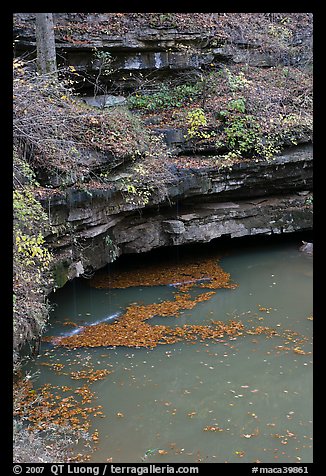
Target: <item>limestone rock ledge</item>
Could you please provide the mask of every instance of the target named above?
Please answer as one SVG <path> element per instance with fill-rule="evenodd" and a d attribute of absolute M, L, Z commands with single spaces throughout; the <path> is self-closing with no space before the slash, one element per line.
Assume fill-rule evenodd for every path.
<path fill-rule="evenodd" d="M 250 235 L 286 233 L 303 230 L 309 230 L 311 226 L 311 207 L 307 202 L 307 196 L 286 195 L 266 198 L 228 202 L 213 202 L 198 204 L 192 207 L 183 207 L 182 213 L 175 213 L 160 214 L 147 218 L 136 216 L 132 218 L 128 217 L 120 222 L 112 231 L 112 237 L 119 247 L 122 253 L 137 253 L 149 251 L 154 248 L 172 245 L 178 245 L 192 243 L 208 242 L 215 238 L 226 236 L 232 238 Z"/>
<path fill-rule="evenodd" d="M 209 167 L 188 170 L 181 167 L 174 171 L 174 179 L 167 186 L 167 194 L 163 200 L 154 190 L 148 203 L 142 206 L 126 202 L 120 191 L 115 187 L 83 190 L 70 189 L 43 199 L 43 205 L 49 213 L 55 233 L 47 238 L 57 260 L 56 274 L 58 287 L 74 277 L 88 275 L 123 254 L 146 252 L 156 248 L 193 243 L 204 243 L 216 238 L 288 233 L 312 230 L 312 145 L 293 147 L 270 162 L 265 161 L 235 164 L 231 169 Z"/>

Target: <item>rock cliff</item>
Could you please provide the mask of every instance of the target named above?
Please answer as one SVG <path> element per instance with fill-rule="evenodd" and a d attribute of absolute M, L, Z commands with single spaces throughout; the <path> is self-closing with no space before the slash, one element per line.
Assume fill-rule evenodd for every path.
<path fill-rule="evenodd" d="M 174 178 L 168 185 L 164 201 L 154 190 L 146 205 L 128 203 L 120 190 L 95 188 L 85 191 L 72 189 L 43 198 L 42 202 L 45 209 L 49 210 L 53 227 L 57 232 L 47 238 L 52 246 L 58 261 L 57 278 L 60 285 L 67 279 L 89 273 L 116 259 L 121 254 L 146 252 L 159 247 L 192 243 L 208 242 L 215 238 L 278 234 L 312 230 L 312 147 L 307 145 L 292 148 L 270 162 L 236 164 L 229 168 L 200 167 L 192 170 L 180 168 L 174 172 Z"/>
<path fill-rule="evenodd" d="M 92 118 L 89 108 L 83 115 L 93 129 L 85 131 L 89 137 L 102 131 L 97 149 L 91 142 L 74 147 L 76 172 L 72 173 L 67 163 L 60 173 L 38 170 L 38 177 L 44 187 L 38 196 L 50 219 L 53 232 L 46 238 L 56 257 L 56 285 L 60 286 L 77 276 L 87 276 L 122 254 L 146 252 L 155 248 L 191 243 L 208 242 L 215 238 L 287 233 L 312 230 L 312 141 L 310 80 L 312 23 L 310 14 L 124 14 L 57 13 L 55 17 L 55 33 L 59 64 L 74 81 L 75 92 L 89 107 L 98 110 L 129 106 L 149 133 L 163 138 L 168 155 L 165 181 L 149 186 L 145 180 L 135 188 L 131 165 L 146 154 L 145 145 L 134 157 L 127 147 L 119 154 L 119 139 L 112 150 L 100 147 L 111 130 L 103 128 L 105 119 L 98 113 Z M 35 46 L 34 14 L 22 13 L 14 16 L 15 47 L 17 54 L 28 53 L 33 57 Z M 186 107 L 192 112 L 201 107 L 206 119 L 194 130 L 198 137 L 190 139 Z M 255 157 L 258 143 L 261 149 L 270 146 L 269 157 Z M 91 177 L 104 174 L 107 180 L 92 183 Z M 222 160 L 225 152 L 237 157 L 236 161 Z M 189 89 L 175 89 L 175 97 L 171 92 L 174 86 L 186 84 Z M 132 121 L 128 119 L 129 125 L 124 134 L 128 137 Z M 145 167 L 140 159 L 137 170 Z M 57 167 L 65 161 L 60 155 Z M 167 89 L 158 89 L 162 82 Z M 114 133 L 117 138 L 123 127 Z"/>
<path fill-rule="evenodd" d="M 80 72 L 86 72 L 93 78 L 101 72 L 101 55 L 95 55 L 97 51 L 109 53 L 112 59 L 110 67 L 114 74 L 102 77 L 102 81 L 109 83 L 111 88 L 122 91 L 133 90 L 146 75 L 162 78 L 178 76 L 186 71 L 195 77 L 202 74 L 203 69 L 224 64 L 246 64 L 251 67 L 269 68 L 281 64 L 285 66 L 298 66 L 311 61 L 312 33 L 312 15 L 308 13 L 284 14 L 250 13 L 142 13 L 54 13 L 56 44 L 59 65 L 72 65 Z M 18 54 L 28 51 L 33 55 L 35 51 L 35 15 L 31 13 L 15 13 L 14 18 L 14 26 L 15 46 Z M 80 85 L 85 89 L 87 82 Z"/>

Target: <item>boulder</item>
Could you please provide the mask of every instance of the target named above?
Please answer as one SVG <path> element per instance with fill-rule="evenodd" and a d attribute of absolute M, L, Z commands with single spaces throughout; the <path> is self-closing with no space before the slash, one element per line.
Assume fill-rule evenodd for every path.
<path fill-rule="evenodd" d="M 313 243 L 309 242 L 302 241 L 303 244 L 302 245 L 299 249 L 300 251 L 310 255 L 313 255 Z"/>
<path fill-rule="evenodd" d="M 117 96 L 111 95 L 107 94 L 109 95 L 97 95 L 96 97 L 92 96 L 86 96 L 82 98 L 83 102 L 91 106 L 96 107 L 101 109 L 109 107 L 112 107 L 125 104 L 127 100 L 124 96 Z"/>

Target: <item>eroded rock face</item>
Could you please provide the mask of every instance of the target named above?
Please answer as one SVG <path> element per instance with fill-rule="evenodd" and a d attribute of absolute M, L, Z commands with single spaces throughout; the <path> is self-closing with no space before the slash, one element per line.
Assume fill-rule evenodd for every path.
<path fill-rule="evenodd" d="M 262 161 L 258 163 L 241 163 L 234 165 L 232 169 L 202 168 L 192 170 L 179 168 L 167 188 L 167 195 L 163 201 L 154 191 L 146 205 L 127 203 L 119 190 L 101 188 L 84 191 L 71 189 L 48 198 L 43 203 L 46 208 L 51 210 L 51 222 L 58 233 L 47 239 L 52 245 L 57 258 L 67 270 L 67 279 L 82 275 L 84 270 L 96 270 L 113 261 L 121 254 L 148 252 L 153 249 L 166 246 L 208 242 L 215 238 L 278 234 L 312 230 L 312 146 L 300 146 L 288 151 L 271 162 Z"/>
<path fill-rule="evenodd" d="M 59 64 L 73 65 L 78 71 L 96 75 L 99 70 L 99 64 L 94 55 L 94 50 L 102 50 L 112 55 L 112 67 L 115 71 L 116 84 L 122 90 L 135 86 L 134 79 L 137 84 L 137 73 L 165 75 L 166 73 L 170 76 L 186 71 L 198 72 L 202 67 L 208 68 L 213 64 L 217 66 L 228 63 L 243 63 L 255 67 L 271 67 L 281 64 L 287 66 L 304 64 L 309 61 L 301 47 L 305 44 L 311 42 L 312 26 L 305 20 L 306 26 L 297 27 L 291 43 L 293 51 L 289 52 L 265 45 L 264 41 L 247 34 L 253 29 L 246 22 L 247 36 L 243 34 L 244 25 L 241 19 L 241 14 L 222 14 L 228 16 L 239 15 L 237 27 L 228 26 L 221 21 L 220 14 L 194 14 L 202 17 L 199 22 L 184 20 L 179 24 L 176 17 L 174 26 L 155 24 L 148 19 L 144 22 L 140 14 L 129 14 L 138 16 L 138 20 L 130 18 L 126 24 L 113 14 L 101 13 L 54 13 L 56 44 Z M 35 50 L 35 13 L 15 13 L 14 21 L 15 46 L 18 52 Z M 270 36 L 272 27 L 276 38 L 285 34 L 281 26 L 275 26 L 273 21 L 268 31 Z"/>
<path fill-rule="evenodd" d="M 179 215 L 174 211 L 166 216 L 160 214 L 146 219 L 137 216 L 124 218 L 112 231 L 112 235 L 122 253 L 136 253 L 149 251 L 154 248 L 165 246 L 208 242 L 215 238 L 226 236 L 231 238 L 251 235 L 288 233 L 298 231 L 309 230 L 311 226 L 311 209 L 303 197 L 292 195 L 276 196 L 263 199 L 242 200 L 231 202 L 213 202 L 194 205 L 190 207 L 183 207 L 183 211 Z"/>

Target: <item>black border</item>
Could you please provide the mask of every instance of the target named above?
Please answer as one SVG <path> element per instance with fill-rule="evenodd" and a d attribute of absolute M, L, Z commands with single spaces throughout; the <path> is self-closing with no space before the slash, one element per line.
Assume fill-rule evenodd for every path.
<path fill-rule="evenodd" d="M 319 55 L 324 55 L 323 41 L 324 15 L 317 2 L 278 2 L 229 2 L 222 4 L 179 2 L 167 1 L 160 3 L 118 2 L 116 6 L 108 4 L 102 11 L 121 12 L 155 12 L 160 10 L 189 13 L 194 12 L 206 13 L 211 11 L 214 6 L 225 12 L 259 12 L 263 11 L 282 12 L 311 12 L 314 16 L 314 126 L 315 133 L 314 146 L 314 252 L 314 384 L 313 396 L 314 404 L 314 463 L 298 465 L 282 464 L 260 464 L 264 467 L 277 468 L 289 466 L 307 466 L 310 474 L 322 474 L 321 470 L 323 443 L 323 434 L 321 430 L 323 407 L 318 407 L 323 390 L 322 382 L 323 373 L 319 374 L 321 362 L 322 331 L 321 324 L 323 317 L 318 300 L 323 292 L 321 274 L 322 250 L 322 221 L 321 217 L 323 192 L 321 161 L 326 160 L 322 155 L 321 140 L 317 130 L 323 123 L 323 109 L 321 103 L 322 95 L 323 75 Z M 34 9 L 42 12 L 45 5 L 37 5 L 37 3 L 15 2 L 8 11 L 2 9 L 2 37 L 6 39 L 2 60 L 6 62 L 2 70 L 1 79 L 4 83 L 1 102 L 7 105 L 1 110 L 5 115 L 2 123 L 2 137 L 10 139 L 5 141 L 6 148 L 2 154 L 2 168 L 5 172 L 5 179 L 1 185 L 2 200 L 0 205 L 5 212 L 2 216 L 1 230 L 3 262 L 5 266 L 4 276 L 9 279 L 2 280 L 3 304 L 2 321 L 5 325 L 4 341 L 0 347 L 3 352 L 1 407 L 3 411 L 2 421 L 2 441 L 0 453 L 2 468 L 9 468 L 8 473 L 4 469 L 4 474 L 12 474 L 12 381 L 13 377 L 12 366 L 12 253 L 12 145 L 12 67 L 12 17 L 13 13 Z M 207 463 L 199 466 L 199 475 L 221 469 L 221 474 L 252 474 L 251 468 L 256 465 L 250 463 L 238 464 Z M 91 7 L 80 2 L 57 2 L 52 6 L 58 12 L 66 9 L 83 12 Z M 52 464 L 44 464 L 46 470 L 41 474 L 54 474 L 49 471 Z M 86 466 L 105 466 L 101 464 L 91 464 Z M 36 465 L 22 464 L 24 468 Z M 129 466 L 120 463 L 115 466 Z M 65 467 L 63 474 L 68 474 Z M 24 469 L 21 474 L 26 474 Z"/>

